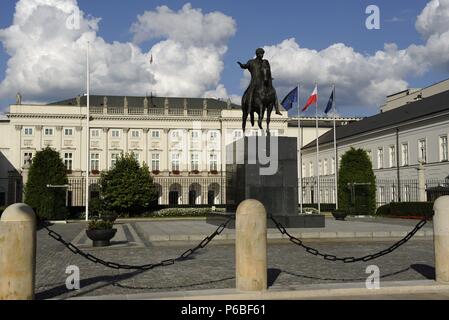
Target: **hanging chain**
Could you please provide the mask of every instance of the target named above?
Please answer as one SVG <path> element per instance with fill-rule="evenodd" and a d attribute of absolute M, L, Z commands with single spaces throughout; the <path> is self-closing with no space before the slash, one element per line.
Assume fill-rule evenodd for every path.
<path fill-rule="evenodd" d="M 304 244 L 303 241 L 289 234 L 285 227 L 280 223 L 271 215 L 270 218 L 275 224 L 277 228 L 280 232 L 288 237 L 291 242 L 305 249 L 307 253 L 324 258 L 325 260 L 334 261 L 341 261 L 345 263 L 353 263 L 362 261 L 365 262 L 373 260 L 390 253 L 394 251 L 407 242 L 427 223 L 427 219 L 425 218 L 416 225 L 412 231 L 411 231 L 402 239 L 388 248 L 379 252 L 361 257 L 357 258 L 353 257 L 345 257 L 341 258 L 334 255 L 321 253 L 319 250 L 315 249 Z"/>
<path fill-rule="evenodd" d="M 148 264 L 142 265 L 133 265 L 121 264 L 103 260 L 90 254 L 83 251 L 73 244 L 64 240 L 61 235 L 56 232 L 45 226 L 44 228 L 48 231 L 49 236 L 62 244 L 72 252 L 75 254 L 78 254 L 87 259 L 97 264 L 100 264 L 113 269 L 145 270 L 149 270 L 158 267 L 172 265 L 176 262 L 186 260 L 190 256 L 196 252 L 196 251 L 205 247 L 217 236 L 220 235 L 234 217 L 230 217 L 226 222 L 222 224 L 210 235 L 206 237 L 195 247 L 187 250 L 178 257 L 177 258 L 164 260 L 157 263 Z"/>

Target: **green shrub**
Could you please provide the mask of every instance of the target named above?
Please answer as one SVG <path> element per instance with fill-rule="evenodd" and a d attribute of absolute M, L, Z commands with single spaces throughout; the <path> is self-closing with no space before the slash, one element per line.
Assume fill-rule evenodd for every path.
<path fill-rule="evenodd" d="M 433 208 L 433 202 L 402 202 L 400 203 L 391 203 L 387 205 L 378 208 L 376 214 L 384 216 L 393 216 L 400 217 L 398 216 L 406 217 L 410 216 L 417 217 L 432 217 L 434 213 Z"/>
<path fill-rule="evenodd" d="M 353 214 L 374 215 L 376 208 L 376 189 L 375 176 L 372 168 L 372 164 L 365 150 L 352 148 L 342 156 L 339 172 L 338 189 L 339 208 Z M 348 185 L 353 183 L 360 184 L 368 184 L 366 185 L 355 185 L 355 194 L 351 194 L 351 189 Z"/>
<path fill-rule="evenodd" d="M 105 230 L 112 229 L 113 225 L 113 222 L 106 221 L 102 220 L 90 220 L 88 224 L 88 230 Z"/>
<path fill-rule="evenodd" d="M 133 155 L 127 154 L 121 156 L 117 161 L 115 165 L 112 169 L 101 174 L 100 182 L 103 202 L 104 202 L 104 209 L 122 216 L 130 216 L 139 215 L 149 210 L 151 206 L 157 198 L 157 191 L 153 183 L 153 180 L 147 165 L 141 166 Z"/>
<path fill-rule="evenodd" d="M 103 213 L 104 209 L 104 204 L 102 200 L 98 198 L 94 198 L 90 200 L 89 205 L 89 212 L 91 216 L 98 216 Z"/>
<path fill-rule="evenodd" d="M 28 181 L 25 187 L 25 203 L 32 207 L 40 219 L 44 220 L 55 219 L 67 219 L 66 198 L 66 189 L 62 188 L 48 188 L 47 185 L 64 185 L 68 184 L 68 180 L 65 166 L 61 158 L 59 153 L 48 147 L 41 151 L 37 152 L 30 167 Z"/>

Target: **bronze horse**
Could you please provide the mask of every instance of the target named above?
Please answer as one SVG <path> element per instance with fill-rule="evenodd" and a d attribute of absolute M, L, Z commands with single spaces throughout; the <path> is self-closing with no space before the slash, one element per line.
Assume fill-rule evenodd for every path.
<path fill-rule="evenodd" d="M 272 112 L 274 106 L 276 109 L 276 114 L 282 115 L 279 110 L 277 95 L 272 83 L 271 69 L 268 60 L 263 60 L 264 50 L 260 48 L 256 50 L 256 58 L 248 61 L 246 64 L 238 63 L 242 69 L 246 69 L 250 71 L 251 75 L 251 81 L 242 98 L 243 121 L 242 126 L 244 132 L 245 132 L 248 115 L 250 115 L 251 124 L 254 128 L 254 113 L 258 113 L 258 125 L 260 129 L 263 129 L 262 122 L 265 115 L 265 111 L 267 111 L 267 134 L 269 134 L 269 126 Z"/>

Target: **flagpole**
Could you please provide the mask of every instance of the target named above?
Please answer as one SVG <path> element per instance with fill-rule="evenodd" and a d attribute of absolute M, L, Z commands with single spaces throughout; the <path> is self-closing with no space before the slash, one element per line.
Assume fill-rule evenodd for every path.
<path fill-rule="evenodd" d="M 299 185 L 300 191 L 299 189 L 300 210 L 300 214 L 304 213 L 303 212 L 303 187 L 302 166 L 302 139 L 301 130 L 300 109 L 300 85 L 298 82 L 297 93 L 297 97 L 298 117 L 298 138 L 299 158 Z"/>
<path fill-rule="evenodd" d="M 85 194 L 86 202 L 85 200 L 86 208 L 86 221 L 90 220 L 89 219 L 89 177 L 90 143 L 90 86 L 90 76 L 89 53 L 89 48 L 90 44 L 88 41 L 87 48 L 87 86 L 87 92 L 86 125 L 86 171 L 85 190 Z"/>
<path fill-rule="evenodd" d="M 318 118 L 318 89 L 317 91 L 317 97 L 315 101 L 316 107 L 316 158 L 317 178 L 317 185 L 318 191 L 317 189 L 318 206 L 318 210 L 320 214 L 321 212 L 321 208 L 320 189 L 320 176 L 319 157 L 319 137 Z M 316 89 L 317 87 L 317 82 L 316 84 Z"/>
<path fill-rule="evenodd" d="M 334 93 L 333 106 L 334 111 L 333 120 L 334 140 L 334 172 L 335 176 L 334 180 L 335 184 L 335 198 L 336 210 L 338 210 L 338 185 L 337 158 L 337 154 L 336 125 L 336 105 L 335 100 L 336 96 L 336 92 L 335 83 L 333 86 L 333 95 Z"/>

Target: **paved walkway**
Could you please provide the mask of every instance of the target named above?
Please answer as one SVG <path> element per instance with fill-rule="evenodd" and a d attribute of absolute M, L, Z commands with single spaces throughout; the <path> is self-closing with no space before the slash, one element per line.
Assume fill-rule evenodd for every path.
<path fill-rule="evenodd" d="M 70 251 L 50 237 L 45 230 L 39 230 L 38 235 L 36 286 L 37 299 L 62 299 L 72 297 L 87 297 L 107 295 L 125 295 L 184 291 L 189 290 L 230 289 L 235 288 L 235 248 L 231 241 L 214 240 L 205 248 L 200 250 L 189 259 L 169 266 L 147 271 L 115 270 L 94 263 Z M 327 261 L 309 254 L 287 241 L 272 241 L 268 247 L 269 287 L 283 289 L 298 285 L 355 282 L 364 282 L 367 276 L 366 267 L 373 264 L 379 266 L 383 281 L 425 280 L 434 278 L 433 242 L 431 237 L 425 236 L 431 229 L 431 224 L 425 228 L 424 236 L 416 237 L 393 253 L 370 262 L 350 264 Z M 217 228 L 200 221 L 155 221 L 151 222 L 121 221 L 116 226 L 119 231 L 110 248 L 92 248 L 90 242 L 85 236 L 85 223 L 56 224 L 50 227 L 61 234 L 65 239 L 80 246 L 84 251 L 109 261 L 137 265 L 152 263 L 179 256 L 183 252 L 197 244 L 197 241 L 150 241 L 148 234 L 167 235 L 173 239 L 178 235 L 200 236 Z M 398 239 L 377 238 L 365 239 L 359 238 L 307 239 L 315 247 L 327 253 L 342 256 L 361 256 L 382 250 L 392 245 Z M 409 232 L 417 221 L 396 221 L 392 223 L 382 220 L 371 220 L 339 222 L 327 218 L 327 228 L 322 232 L 351 232 L 355 235 L 360 232 L 391 232 Z M 72 264 L 79 267 L 81 279 L 81 290 L 75 291 L 66 290 L 65 282 L 68 276 L 65 269 Z M 273 228 L 268 235 L 273 235 L 278 232 Z M 235 230 L 226 230 L 224 234 L 232 234 Z M 297 232 L 306 232 L 300 228 Z"/>

